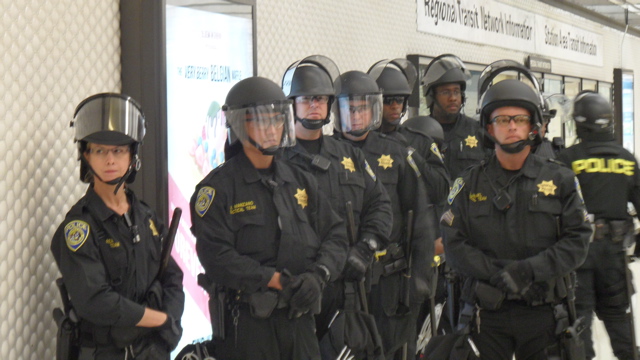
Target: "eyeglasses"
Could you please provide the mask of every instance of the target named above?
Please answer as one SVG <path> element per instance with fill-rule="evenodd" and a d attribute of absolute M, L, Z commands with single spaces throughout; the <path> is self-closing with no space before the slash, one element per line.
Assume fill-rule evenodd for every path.
<path fill-rule="evenodd" d="M 87 153 L 94 155 L 100 158 L 106 158 L 110 152 L 116 158 L 121 158 L 130 152 L 129 146 L 119 146 L 112 148 L 94 147 L 87 149 Z"/>
<path fill-rule="evenodd" d="M 394 103 L 400 104 L 404 104 L 406 97 L 404 96 L 384 96 L 383 101 L 384 104 L 387 105 L 391 105 Z"/>
<path fill-rule="evenodd" d="M 463 93 L 459 90 L 452 90 L 454 91 L 448 90 L 441 90 L 436 92 L 436 93 L 438 96 L 449 97 L 453 96 L 457 97 L 461 96 L 461 93 Z"/>
<path fill-rule="evenodd" d="M 285 114 L 279 114 L 268 117 L 270 118 L 260 117 L 258 120 L 254 119 L 247 119 L 247 122 L 251 124 L 257 128 L 261 130 L 265 130 L 270 127 L 275 127 L 273 128 L 279 129 L 283 128 L 287 117 Z"/>
<path fill-rule="evenodd" d="M 329 96 L 325 95 L 319 95 L 315 96 L 299 96 L 295 98 L 295 102 L 298 104 L 302 104 L 307 105 L 313 102 L 317 102 L 319 104 L 327 104 L 329 100 Z"/>
<path fill-rule="evenodd" d="M 506 115 L 501 115 L 494 117 L 491 121 L 498 126 L 506 127 L 513 120 L 516 125 L 519 126 L 529 125 L 531 118 L 529 115 L 512 115 L 514 116 Z"/>
<path fill-rule="evenodd" d="M 349 112 L 353 114 L 357 113 L 360 114 L 361 114 L 370 109 L 368 105 L 360 105 L 358 106 L 349 106 Z"/>

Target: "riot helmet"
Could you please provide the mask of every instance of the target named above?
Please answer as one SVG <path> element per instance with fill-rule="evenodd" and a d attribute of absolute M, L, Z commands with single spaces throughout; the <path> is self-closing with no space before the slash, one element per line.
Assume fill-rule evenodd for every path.
<path fill-rule="evenodd" d="M 452 54 L 443 54 L 433 59 L 428 65 L 422 80 L 423 88 L 426 100 L 427 107 L 431 109 L 435 102 L 435 91 L 437 86 L 448 84 L 459 84 L 462 92 L 462 106 L 465 102 L 465 97 L 464 93 L 466 89 L 466 83 L 472 76 L 460 58 Z"/>
<path fill-rule="evenodd" d="M 377 129 L 380 126 L 382 118 L 382 94 L 375 80 L 369 75 L 360 71 L 349 71 L 340 75 L 334 84 L 337 100 L 334 106 L 334 112 L 336 115 L 336 120 L 334 123 L 336 130 L 342 133 L 346 133 L 356 137 L 362 136 L 369 131 Z"/>
<path fill-rule="evenodd" d="M 441 124 L 431 116 L 417 116 L 406 120 L 403 125 L 408 128 L 419 133 L 424 134 L 434 139 L 440 147 L 444 142 L 444 132 Z"/>
<path fill-rule="evenodd" d="M 542 125 L 543 117 L 542 111 L 543 105 L 539 92 L 523 82 L 515 79 L 506 79 L 495 84 L 488 88 L 484 94 L 481 94 L 480 107 L 480 122 L 484 135 L 484 146 L 492 148 L 496 142 L 494 138 L 487 132 L 487 125 L 491 123 L 490 117 L 493 111 L 501 107 L 511 106 L 525 108 L 530 112 L 531 118 L 531 127 L 528 138 L 511 144 L 498 144 L 505 152 L 512 153 L 516 153 L 521 151 L 528 145 L 534 146 L 540 143 L 542 139 L 539 132 Z"/>
<path fill-rule="evenodd" d="M 608 101 L 599 93 L 589 90 L 584 90 L 578 94 L 574 100 L 572 118 L 575 119 L 577 135 L 580 139 L 588 141 L 609 141 L 614 140 L 614 125 L 612 113 L 612 109 Z"/>
<path fill-rule="evenodd" d="M 225 103 L 222 108 L 225 114 L 227 128 L 229 129 L 229 143 L 233 144 L 236 140 L 242 142 L 246 141 L 253 145 L 265 155 L 274 155 L 280 147 L 295 146 L 295 135 L 292 102 L 286 98 L 281 88 L 271 80 L 255 76 L 240 81 L 232 87 L 227 95 Z M 246 127 L 251 126 L 254 134 L 258 134 L 261 139 L 252 138 Z M 277 130 L 282 129 L 282 135 L 277 139 L 273 138 L 273 129 Z"/>
<path fill-rule="evenodd" d="M 368 70 L 368 74 L 375 80 L 383 94 L 383 103 L 390 105 L 395 101 L 397 102 L 399 98 L 402 98 L 402 111 L 398 119 L 392 122 L 392 125 L 398 125 L 406 112 L 408 99 L 412 92 L 417 78 L 417 71 L 412 63 L 406 59 L 399 58 L 391 60 L 381 60 L 376 63 Z"/>
<path fill-rule="evenodd" d="M 119 178 L 106 182 L 111 185 L 117 185 L 114 192 L 115 194 L 125 181 L 129 183 L 133 182 L 141 165 L 141 161 L 138 154 L 146 130 L 144 115 L 139 104 L 133 99 L 127 95 L 114 93 L 99 93 L 91 96 L 83 100 L 76 108 L 74 112 L 74 117 L 70 125 L 75 129 L 74 141 L 78 144 L 78 155 L 81 162 L 80 171 L 80 180 L 86 183 L 92 182 L 93 176 L 97 176 L 83 155 L 88 149 L 88 143 L 119 146 L 126 145 L 130 146 L 131 159 L 129 167 L 125 175 Z"/>

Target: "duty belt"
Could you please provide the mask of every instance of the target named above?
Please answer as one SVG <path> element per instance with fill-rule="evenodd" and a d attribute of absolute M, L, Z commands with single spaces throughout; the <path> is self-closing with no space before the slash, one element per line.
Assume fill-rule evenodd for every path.
<path fill-rule="evenodd" d="M 623 241 L 632 234 L 633 229 L 631 220 L 617 220 L 597 219 L 592 222 L 593 236 L 593 241 L 599 241 L 610 240 L 614 243 L 619 243 Z"/>

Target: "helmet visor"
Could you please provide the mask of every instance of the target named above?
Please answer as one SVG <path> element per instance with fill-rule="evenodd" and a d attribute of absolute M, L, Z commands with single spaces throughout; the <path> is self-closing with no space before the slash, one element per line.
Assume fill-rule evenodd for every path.
<path fill-rule="evenodd" d="M 467 81 L 471 78 L 471 74 L 462 61 L 456 55 L 444 55 L 433 60 L 429 65 L 426 71 L 425 77 L 423 81 L 424 85 L 428 87 L 437 82 L 450 70 L 454 69 L 458 69 L 462 72 L 463 78 L 459 81 Z"/>
<path fill-rule="evenodd" d="M 478 85 L 478 94 L 482 95 L 493 83 L 499 81 L 498 76 L 501 74 L 509 75 L 510 74 L 514 74 L 519 77 L 521 81 L 528 82 L 535 90 L 540 91 L 541 87 L 536 77 L 523 65 L 513 60 L 504 59 L 496 61 L 490 64 L 482 71 Z"/>
<path fill-rule="evenodd" d="M 346 97 L 340 97 L 338 101 L 340 128 L 338 130 L 344 133 L 357 134 L 363 134 L 368 131 L 377 129 L 380 126 L 382 117 L 382 94 L 369 94 L 367 95 L 354 95 Z"/>
<path fill-rule="evenodd" d="M 335 62 L 326 56 L 320 55 L 311 55 L 290 65 L 283 76 L 282 83 L 282 89 L 287 97 L 291 96 L 294 75 L 299 66 L 317 66 L 327 73 L 332 84 L 337 79 L 340 74 L 339 70 Z M 331 95 L 328 93 L 326 94 L 305 94 L 308 95 Z"/>
<path fill-rule="evenodd" d="M 237 139 L 243 142 L 250 139 L 262 148 L 267 149 L 295 146 L 295 134 L 293 110 L 291 101 L 279 101 L 269 104 L 265 104 L 235 109 L 228 107 L 225 111 L 225 115 L 228 128 L 229 126 Z"/>
<path fill-rule="evenodd" d="M 75 129 L 75 141 L 82 140 L 110 145 L 121 145 L 134 142 L 141 142 L 145 134 L 145 121 L 139 105 L 130 97 L 119 94 L 105 94 L 93 95 L 81 102 L 76 109 L 72 125 Z"/>
<path fill-rule="evenodd" d="M 410 89 L 413 89 L 418 76 L 417 70 L 413 64 L 409 60 L 401 58 L 390 60 L 382 60 L 376 63 L 368 70 L 368 74 L 372 76 L 374 79 L 378 79 L 382 73 L 384 69 L 388 66 L 397 68 L 405 76 Z"/>

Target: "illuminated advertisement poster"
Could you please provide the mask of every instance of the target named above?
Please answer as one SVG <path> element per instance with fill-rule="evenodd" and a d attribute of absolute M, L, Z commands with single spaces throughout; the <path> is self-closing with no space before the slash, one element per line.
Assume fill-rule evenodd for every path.
<path fill-rule="evenodd" d="M 208 295 L 197 283 L 197 275 L 204 272 L 198 260 L 195 248 L 195 240 L 190 231 L 191 223 L 189 211 L 189 200 L 197 184 L 213 169 L 224 161 L 224 143 L 227 137 L 224 115 L 221 109 L 230 88 L 241 79 L 252 76 L 253 62 L 252 21 L 250 17 L 240 17 L 176 6 L 166 5 L 167 122 L 168 156 L 169 214 L 178 206 L 184 210 L 172 254 L 184 272 L 185 310 L 182 320 L 184 331 L 178 350 L 195 340 L 207 339 L 212 335 L 208 307 Z"/>
<path fill-rule="evenodd" d="M 634 85 L 633 73 L 623 72 L 622 75 L 622 109 L 623 147 L 633 153 L 634 151 L 634 96 L 633 83 Z"/>

